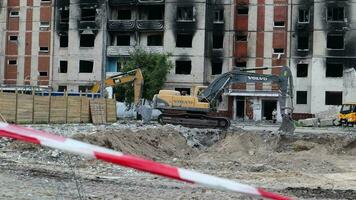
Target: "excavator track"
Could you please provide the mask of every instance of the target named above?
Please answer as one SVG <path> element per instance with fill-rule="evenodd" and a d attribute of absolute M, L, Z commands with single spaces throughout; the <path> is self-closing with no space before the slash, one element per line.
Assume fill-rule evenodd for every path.
<path fill-rule="evenodd" d="M 204 114 L 193 114 L 189 113 L 183 114 L 174 114 L 162 113 L 158 118 L 159 123 L 164 124 L 182 125 L 182 126 L 194 128 L 212 128 L 227 129 L 229 128 L 231 124 L 229 119 L 228 118 L 220 117 L 216 117 L 208 116 Z"/>

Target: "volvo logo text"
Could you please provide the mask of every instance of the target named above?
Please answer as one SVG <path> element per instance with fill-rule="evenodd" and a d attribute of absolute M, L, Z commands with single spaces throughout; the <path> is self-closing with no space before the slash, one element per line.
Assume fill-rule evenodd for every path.
<path fill-rule="evenodd" d="M 259 81 L 266 81 L 269 79 L 265 77 L 258 77 L 248 76 L 249 81 L 250 80 Z"/>

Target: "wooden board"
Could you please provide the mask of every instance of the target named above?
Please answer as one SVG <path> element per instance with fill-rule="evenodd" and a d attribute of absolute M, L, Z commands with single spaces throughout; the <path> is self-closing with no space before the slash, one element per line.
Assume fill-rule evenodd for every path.
<path fill-rule="evenodd" d="M 33 123 L 33 100 L 34 96 L 30 95 L 22 94 L 18 94 L 17 99 L 17 118 L 16 123 L 23 124 Z"/>
<path fill-rule="evenodd" d="M 49 123 L 49 101 L 50 97 L 48 96 L 35 96 L 34 99 L 34 120 L 33 118 L 34 123 L 40 123 L 44 124 Z"/>
<path fill-rule="evenodd" d="M 102 124 L 106 123 L 106 104 L 105 99 L 91 99 L 90 102 L 90 110 L 92 122 L 94 124 Z"/>
<path fill-rule="evenodd" d="M 117 121 L 116 104 L 116 100 L 112 99 L 106 99 L 106 112 L 107 110 L 106 114 L 106 118 L 107 122 L 115 122 Z"/>
<path fill-rule="evenodd" d="M 66 115 L 67 115 L 66 111 L 67 101 L 67 97 L 65 96 L 53 96 L 51 97 L 50 108 L 50 123 L 66 123 Z"/>
<path fill-rule="evenodd" d="M 81 97 L 81 104 L 80 121 L 83 123 L 90 123 L 91 121 L 90 117 L 90 113 L 89 98 L 85 97 Z"/>
<path fill-rule="evenodd" d="M 67 123 L 80 123 L 81 117 L 81 97 L 68 97 L 67 116 Z"/>
<path fill-rule="evenodd" d="M 14 93 L 4 93 L 0 92 L 0 112 L 7 122 L 11 123 L 15 123 L 16 121 L 16 94 Z"/>

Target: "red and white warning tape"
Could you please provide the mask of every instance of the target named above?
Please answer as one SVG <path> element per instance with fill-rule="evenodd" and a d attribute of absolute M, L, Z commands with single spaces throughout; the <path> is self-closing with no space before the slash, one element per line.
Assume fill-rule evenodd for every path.
<path fill-rule="evenodd" d="M 105 148 L 85 143 L 75 140 L 47 133 L 33 129 L 8 124 L 0 122 L 0 136 L 7 137 L 41 145 L 57 149 L 92 158 L 97 159 L 146 172 L 186 182 L 191 183 L 199 184 L 213 188 L 233 191 L 246 194 L 259 196 L 270 199 L 281 200 L 287 200 L 291 198 L 282 196 L 278 194 L 266 191 L 262 189 L 253 187 L 233 181 L 196 172 L 163 164 L 133 156 L 125 155 L 122 153 Z"/>

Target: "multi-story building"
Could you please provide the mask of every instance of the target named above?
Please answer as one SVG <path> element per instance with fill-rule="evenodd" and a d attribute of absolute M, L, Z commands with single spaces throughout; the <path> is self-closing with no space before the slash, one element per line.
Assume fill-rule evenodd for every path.
<path fill-rule="evenodd" d="M 194 86 L 208 84 L 220 74 L 231 70 L 235 67 L 246 68 L 287 65 L 291 67 L 294 75 L 295 91 L 294 100 L 295 112 L 305 116 L 327 110 L 346 101 L 356 101 L 356 75 L 354 62 L 356 58 L 355 34 L 355 18 L 356 2 L 348 0 L 342 1 L 278 0 L 206 0 L 198 1 L 132 0 L 8 0 L 1 1 L 0 22 L 0 84 L 9 86 L 36 85 L 50 86 L 55 91 L 83 91 L 112 72 L 120 71 L 131 51 L 137 47 L 150 51 L 171 53 L 174 66 L 167 78 L 165 88 L 191 93 Z M 278 97 L 278 87 L 274 84 L 233 84 L 227 91 L 219 108 L 232 118 L 269 119 L 274 108 L 279 112 Z M 277 68 L 264 71 L 256 70 L 255 73 L 278 74 Z"/>

